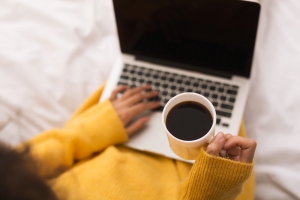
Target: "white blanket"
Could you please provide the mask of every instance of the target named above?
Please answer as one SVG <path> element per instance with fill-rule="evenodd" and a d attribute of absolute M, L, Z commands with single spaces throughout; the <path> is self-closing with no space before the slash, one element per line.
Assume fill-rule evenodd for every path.
<path fill-rule="evenodd" d="M 106 80 L 115 60 L 120 55 L 111 0 L 52 0 L 0 0 L 0 140 L 15 145 L 34 136 L 44 130 L 55 127 L 60 127 L 85 98 L 89 95 Z M 252 78 L 253 83 L 245 112 L 245 120 L 248 136 L 255 139 L 258 143 L 255 169 L 257 177 L 256 199 L 300 199 L 300 124 L 300 52 L 300 0 L 261 0 L 262 8 L 254 60 Z"/>

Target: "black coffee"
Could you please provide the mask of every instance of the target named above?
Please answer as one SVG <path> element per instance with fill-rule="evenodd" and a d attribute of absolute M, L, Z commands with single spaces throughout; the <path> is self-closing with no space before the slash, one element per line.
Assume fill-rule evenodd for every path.
<path fill-rule="evenodd" d="M 178 104 L 171 109 L 167 116 L 166 121 L 166 125 L 169 132 L 174 136 L 179 139 L 187 141 L 195 140 L 200 138 L 204 136 L 209 131 L 212 126 L 213 122 L 212 115 L 206 107 L 199 103 L 191 101 L 187 101 Z"/>

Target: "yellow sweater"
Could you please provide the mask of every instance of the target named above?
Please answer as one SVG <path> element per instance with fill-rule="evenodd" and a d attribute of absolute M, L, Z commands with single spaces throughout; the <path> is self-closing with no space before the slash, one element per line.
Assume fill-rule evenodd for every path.
<path fill-rule="evenodd" d="M 238 163 L 227 159 L 208 155 L 202 148 L 196 161 L 193 165 L 161 156 L 135 150 L 124 147 L 121 143 L 128 140 L 123 126 L 109 100 L 99 104 L 98 102 L 103 90 L 103 86 L 88 99 L 75 113 L 62 129 L 54 129 L 45 132 L 25 143 L 31 146 L 31 155 L 37 161 L 41 176 L 48 179 L 51 187 L 60 199 L 77 200 L 117 199 L 132 200 L 145 200 L 149 199 L 160 200 L 167 200 L 184 199 L 189 200 L 198 199 L 216 200 L 227 199 L 234 199 L 239 195 L 238 199 L 253 199 L 254 189 L 254 176 L 252 172 L 253 164 Z M 245 133 L 242 125 L 241 134 Z"/>

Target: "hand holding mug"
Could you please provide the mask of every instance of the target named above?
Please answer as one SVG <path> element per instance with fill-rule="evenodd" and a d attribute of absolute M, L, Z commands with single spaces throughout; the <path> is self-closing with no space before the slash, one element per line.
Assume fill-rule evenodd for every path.
<path fill-rule="evenodd" d="M 209 143 L 207 147 L 207 153 L 212 155 L 224 157 L 224 153 L 228 155 L 229 159 L 242 162 L 248 163 L 252 162 L 256 146 L 256 142 L 250 139 L 237 136 L 233 136 L 230 134 L 224 135 L 224 133 L 220 133 L 215 136 L 216 114 L 214 107 L 208 99 L 201 95 L 194 93 L 182 93 L 172 98 L 166 105 L 164 109 L 162 118 L 164 127 L 169 141 L 170 146 L 174 153 L 180 157 L 187 160 L 194 160 L 198 156 L 200 148 L 206 144 Z M 208 117 L 213 121 L 207 122 L 206 119 L 206 115 L 200 115 L 196 117 L 187 112 L 179 113 L 180 117 L 179 122 L 171 118 L 172 112 L 177 106 L 186 105 L 190 102 L 198 103 L 205 107 L 206 113 L 210 113 L 212 117 Z M 168 127 L 168 120 L 175 122 L 175 127 L 172 131 L 172 127 Z M 198 127 L 195 133 L 191 134 L 193 131 L 192 127 Z M 208 125 L 206 128 L 203 124 Z M 176 132 L 182 133 L 181 135 L 177 133 Z M 193 136 L 191 139 L 189 135 Z M 195 123 L 192 122 L 196 119 Z"/>
<path fill-rule="evenodd" d="M 206 152 L 211 155 L 218 156 L 221 152 L 222 150 L 226 150 L 229 158 L 230 159 L 234 161 L 237 161 L 245 163 L 251 163 L 253 160 L 254 155 L 256 146 L 256 142 L 253 140 L 248 138 L 244 138 L 239 136 L 233 136 L 230 134 L 225 134 L 221 132 L 219 133 L 218 133 L 207 147 Z"/>

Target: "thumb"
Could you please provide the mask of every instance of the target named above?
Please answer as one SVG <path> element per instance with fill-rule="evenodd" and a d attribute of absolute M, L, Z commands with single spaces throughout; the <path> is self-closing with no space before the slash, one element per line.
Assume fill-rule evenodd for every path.
<path fill-rule="evenodd" d="M 211 142 L 207 147 L 206 152 L 211 155 L 215 156 L 219 156 L 219 154 L 223 148 L 226 141 L 226 139 L 224 133 L 220 132 L 214 137 L 214 138 Z"/>

